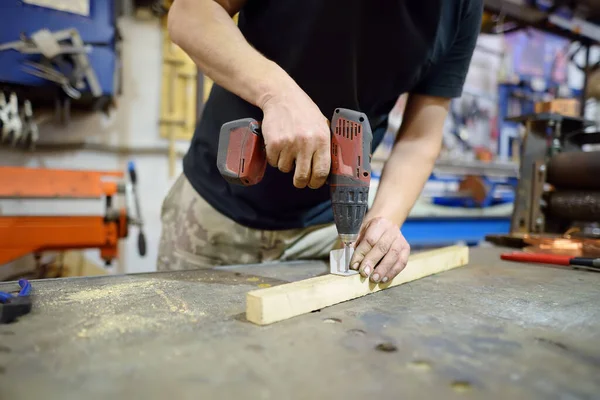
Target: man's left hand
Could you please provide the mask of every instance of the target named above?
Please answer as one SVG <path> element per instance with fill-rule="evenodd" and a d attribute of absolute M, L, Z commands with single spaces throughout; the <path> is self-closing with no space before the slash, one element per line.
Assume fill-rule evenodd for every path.
<path fill-rule="evenodd" d="M 403 270 L 407 263 L 410 251 L 410 247 L 401 233 L 398 225 L 386 218 L 378 217 L 366 221 L 356 242 L 354 254 L 350 263 L 350 268 L 359 270 L 362 276 L 366 277 L 370 277 L 371 281 L 377 283 L 381 282 L 385 283 L 391 280 Z"/>

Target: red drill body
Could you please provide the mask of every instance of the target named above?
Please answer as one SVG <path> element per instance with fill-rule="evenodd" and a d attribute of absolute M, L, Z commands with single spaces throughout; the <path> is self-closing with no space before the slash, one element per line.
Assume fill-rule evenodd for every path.
<path fill-rule="evenodd" d="M 346 246 L 356 240 L 364 217 L 368 207 L 368 198 L 371 175 L 371 152 L 372 134 L 369 122 L 365 114 L 351 110 L 340 108 L 335 110 L 331 123 L 332 136 L 331 141 L 331 169 L 329 181 L 334 218 L 338 232 L 342 241 Z"/>
<path fill-rule="evenodd" d="M 250 186 L 259 183 L 263 178 L 267 163 L 265 147 L 259 123 L 255 120 L 251 118 L 246 118 L 225 123 L 222 127 L 220 133 L 217 160 L 217 165 L 221 174 L 228 182 L 246 186 Z"/>
<path fill-rule="evenodd" d="M 372 132 L 366 115 L 349 109 L 337 108 L 334 113 L 331 123 L 331 171 L 328 179 L 331 195 L 334 218 L 340 238 L 346 245 L 356 240 L 361 225 L 368 206 L 368 197 L 371 174 L 371 152 Z M 259 124 L 255 119 L 247 118 L 226 123 L 221 127 L 217 163 L 221 175 L 229 182 L 247 186 L 257 184 L 262 180 L 266 167 L 266 152 Z"/>

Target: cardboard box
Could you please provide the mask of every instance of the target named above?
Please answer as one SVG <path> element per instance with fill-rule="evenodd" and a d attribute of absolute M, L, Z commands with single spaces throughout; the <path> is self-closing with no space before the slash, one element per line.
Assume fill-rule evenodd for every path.
<path fill-rule="evenodd" d="M 535 113 L 555 113 L 560 114 L 565 116 L 578 117 L 580 116 L 580 104 L 579 100 L 575 99 L 555 99 L 555 100 L 544 102 L 539 102 L 535 104 Z"/>

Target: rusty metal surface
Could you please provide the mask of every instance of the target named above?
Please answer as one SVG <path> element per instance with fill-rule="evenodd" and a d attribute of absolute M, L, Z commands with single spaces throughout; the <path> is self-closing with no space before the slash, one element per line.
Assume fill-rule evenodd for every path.
<path fill-rule="evenodd" d="M 600 191 L 558 191 L 553 193 L 549 196 L 547 214 L 555 218 L 571 221 L 594 222 L 600 221 Z"/>
<path fill-rule="evenodd" d="M 560 153 L 551 158 L 547 166 L 547 182 L 553 185 L 560 189 L 590 190 L 600 190 L 600 151 L 592 152 L 568 152 Z"/>
<path fill-rule="evenodd" d="M 547 146 L 547 142 L 545 138 L 536 133 L 533 122 L 528 121 L 520 158 L 520 172 L 515 197 L 513 213 L 511 221 L 511 234 L 526 234 L 530 233 L 530 228 L 535 225 L 535 221 L 532 221 L 532 208 L 539 208 L 539 204 L 533 204 L 532 192 L 534 188 L 534 184 L 533 180 L 537 175 L 538 171 L 535 168 L 536 163 L 544 163 Z"/>
<path fill-rule="evenodd" d="M 254 326 L 244 320 L 244 293 L 259 286 L 272 285 L 326 273 L 327 265 L 316 262 L 225 267 L 213 270 L 145 274 L 113 277 L 77 278 L 33 282 L 36 295 L 34 312 L 15 324 L 0 327 L 0 398 L 88 399 L 232 399 L 365 399 L 431 398 L 532 399 L 595 399 L 600 391 L 600 274 L 499 261 L 499 253 L 507 249 L 473 249 L 471 265 L 265 327 Z M 12 288 L 11 284 L 0 284 L 0 291 Z"/>
<path fill-rule="evenodd" d="M 531 198 L 530 221 L 529 232 L 539 234 L 543 233 L 545 230 L 545 216 L 542 210 L 542 203 L 544 192 L 544 188 L 546 180 L 546 167 L 545 162 L 541 160 L 534 161 L 534 167 L 532 172 L 531 189 Z"/>
<path fill-rule="evenodd" d="M 521 249 L 526 252 L 554 254 L 569 255 L 573 257 L 585 257 L 596 258 L 600 257 L 600 239 L 582 237 L 569 234 L 562 235 L 536 234 L 517 234 L 513 235 L 490 235 L 486 236 L 485 240 L 498 246 L 502 246 Z"/>

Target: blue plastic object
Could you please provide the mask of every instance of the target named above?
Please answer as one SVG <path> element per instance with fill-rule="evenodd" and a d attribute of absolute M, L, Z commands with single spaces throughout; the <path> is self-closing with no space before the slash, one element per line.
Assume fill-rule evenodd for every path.
<path fill-rule="evenodd" d="M 0 82 L 4 82 L 32 86 L 56 85 L 44 79 L 36 77 L 23 71 L 24 62 L 27 60 L 37 62 L 39 57 L 23 54 L 13 50 L 0 51 Z M 115 53 L 111 48 L 107 47 L 93 46 L 90 52 L 87 54 L 91 65 L 98 79 L 103 95 L 110 95 L 114 94 L 115 88 L 115 71 L 117 67 L 117 61 Z M 86 80 L 86 88 L 82 91 L 89 91 Z"/>
<path fill-rule="evenodd" d="M 28 280 L 24 279 L 20 279 L 18 283 L 21 289 L 20 289 L 19 293 L 15 296 L 10 293 L 0 291 L 0 303 L 5 303 L 12 299 L 16 297 L 22 297 L 29 296 L 31 292 L 32 288 L 31 284 Z"/>
<path fill-rule="evenodd" d="M 413 248 L 451 245 L 459 242 L 463 242 L 469 245 L 475 245 L 485 240 L 485 236 L 491 234 L 504 234 L 509 232 L 510 228 L 510 217 L 474 217 L 470 218 L 448 217 L 439 217 L 435 218 L 410 218 L 402 225 L 402 233 Z"/>
<path fill-rule="evenodd" d="M 77 30 L 85 44 L 93 47 L 88 56 L 92 67 L 97 76 L 103 95 L 113 95 L 115 91 L 115 72 L 120 64 L 115 50 L 116 36 L 115 0 L 90 0 L 90 13 L 89 17 L 24 3 L 20 0 L 2 0 L 0 7 L 0 43 L 18 41 L 22 32 L 27 36 L 41 29 L 47 29 L 52 32 L 73 28 Z M 24 55 L 15 50 L 0 51 L 0 82 L 30 86 L 55 85 L 50 82 L 33 76 L 23 71 L 23 62 L 27 60 L 36 61 L 40 56 Z M 90 89 L 86 88 L 84 92 Z"/>
<path fill-rule="evenodd" d="M 114 45 L 116 28 L 115 4 L 113 0 L 90 0 L 90 16 L 88 17 L 58 10 L 24 3 L 20 0 L 2 0 L 0 8 L 0 42 L 14 41 L 19 39 L 19 33 L 23 32 L 27 35 L 44 28 L 54 31 L 72 28 L 77 29 L 84 42 L 94 44 Z"/>

